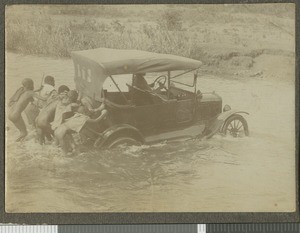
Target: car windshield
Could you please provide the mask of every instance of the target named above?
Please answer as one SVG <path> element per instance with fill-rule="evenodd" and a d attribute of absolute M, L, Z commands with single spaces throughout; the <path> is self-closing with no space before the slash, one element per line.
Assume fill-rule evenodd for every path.
<path fill-rule="evenodd" d="M 186 86 L 193 86 L 194 84 L 194 74 L 193 72 L 189 72 L 185 73 L 185 71 L 172 71 L 171 74 L 171 82 L 175 84 L 180 84 Z"/>
<path fill-rule="evenodd" d="M 171 74 L 170 85 L 185 90 L 194 92 L 194 72 L 190 71 L 191 72 L 179 71 L 172 71 Z"/>

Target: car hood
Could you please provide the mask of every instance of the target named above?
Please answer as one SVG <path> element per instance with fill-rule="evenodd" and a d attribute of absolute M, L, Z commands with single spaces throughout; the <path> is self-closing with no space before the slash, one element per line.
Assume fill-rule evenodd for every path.
<path fill-rule="evenodd" d="M 222 101 L 222 98 L 218 95 L 216 93 L 212 92 L 213 93 L 202 93 L 201 103 L 202 102 L 213 102 Z"/>

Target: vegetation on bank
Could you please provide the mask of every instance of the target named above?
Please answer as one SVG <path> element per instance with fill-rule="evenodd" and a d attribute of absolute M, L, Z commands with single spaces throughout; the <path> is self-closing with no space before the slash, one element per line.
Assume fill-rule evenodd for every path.
<path fill-rule="evenodd" d="M 240 6 L 232 7 L 217 6 L 212 10 L 201 7 L 187 6 L 173 7 L 175 6 L 134 6 L 130 7 L 122 6 L 55 6 L 14 6 L 6 10 L 6 50 L 27 54 L 32 54 L 61 57 L 69 57 L 71 51 L 102 47 L 122 49 L 136 49 L 162 53 L 168 53 L 192 58 L 200 60 L 207 65 L 242 66 L 249 69 L 253 64 L 253 58 L 263 53 L 281 53 L 275 45 L 269 43 L 280 36 L 280 40 L 289 39 L 289 35 L 280 29 L 289 30 L 287 26 L 291 20 L 289 4 L 286 8 L 272 7 L 274 15 L 269 15 L 263 6 L 258 9 L 255 5 L 250 10 Z M 286 24 L 277 24 L 278 19 Z M 269 20 L 274 18 L 275 23 Z M 276 25 L 270 26 L 270 22 Z"/>

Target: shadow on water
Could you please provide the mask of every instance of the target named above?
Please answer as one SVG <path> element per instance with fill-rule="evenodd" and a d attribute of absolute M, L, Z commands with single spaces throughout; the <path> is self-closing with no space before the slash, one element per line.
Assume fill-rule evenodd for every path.
<path fill-rule="evenodd" d="M 201 178 L 199 171 L 205 164 L 215 162 L 224 162 L 232 163 L 232 155 L 219 149 L 209 141 L 203 141 L 195 140 L 176 142 L 164 142 L 154 145 L 132 146 L 126 146 L 111 150 L 103 150 L 89 149 L 70 157 L 63 156 L 59 148 L 51 144 L 42 146 L 36 144 L 32 134 L 25 142 L 16 144 L 12 143 L 8 144 L 9 150 L 14 152 L 12 156 L 8 158 L 9 165 L 14 165 L 14 169 L 8 169 L 8 177 L 10 181 L 10 188 L 16 192 L 31 193 L 35 189 L 51 189 L 58 197 L 62 195 L 67 199 L 73 200 L 76 205 L 90 205 L 94 207 L 98 205 L 105 210 L 112 210 L 117 209 L 122 211 L 128 209 L 123 201 L 124 197 L 129 202 L 133 201 L 131 195 L 135 196 L 139 195 L 138 201 L 141 206 L 153 205 L 149 201 L 154 194 L 153 187 L 160 187 L 160 192 L 169 192 L 183 185 L 187 185 L 197 179 Z M 222 153 L 224 161 L 220 161 Z"/>
<path fill-rule="evenodd" d="M 92 150 L 79 154 L 71 159 L 69 166 L 76 168 L 66 171 L 61 171 L 59 175 L 65 177 L 69 177 L 71 181 L 75 177 L 77 177 L 76 185 L 83 186 L 92 181 L 93 185 L 98 187 L 111 186 L 121 191 L 128 190 L 134 191 L 146 189 L 153 185 L 164 185 L 164 188 L 171 188 L 181 183 L 190 183 L 195 179 L 199 178 L 199 169 L 207 163 L 217 162 L 224 163 L 229 163 L 234 164 L 230 154 L 214 146 L 207 142 L 203 142 L 197 141 L 174 142 L 155 144 L 156 145 L 136 147 L 134 146 L 128 147 L 124 147 L 112 150 Z"/>
<path fill-rule="evenodd" d="M 289 166 L 289 160 L 278 160 L 278 154 L 286 153 L 286 147 L 279 144 L 276 138 L 265 138 L 259 134 L 245 138 L 234 138 L 217 135 L 208 140 L 194 140 L 162 142 L 154 145 L 126 146 L 111 150 L 99 150 L 88 148 L 79 148 L 78 153 L 70 157 L 63 156 L 61 150 L 53 144 L 40 145 L 35 142 L 33 131 L 23 143 L 14 143 L 12 138 L 17 136 L 17 130 L 11 129 L 7 139 L 7 149 L 10 153 L 6 154 L 7 194 L 10 198 L 8 205 L 10 209 L 20 211 L 20 205 L 23 210 L 69 212 L 125 212 L 174 211 L 183 210 L 197 211 L 201 208 L 214 208 L 216 201 L 225 200 L 221 204 L 230 208 L 236 200 L 236 194 L 240 197 L 239 201 L 244 202 L 244 198 L 250 198 L 256 195 L 264 201 L 266 196 L 265 186 L 270 183 L 269 173 L 277 174 L 279 165 L 285 167 Z M 181 200 L 186 200 L 180 205 L 175 204 Z M 277 178 L 275 184 L 271 183 L 272 187 L 278 185 Z M 268 156 L 266 160 L 260 156 Z"/>
<path fill-rule="evenodd" d="M 84 185 L 87 179 L 92 179 L 95 185 L 109 185 L 114 184 L 122 190 L 140 190 L 145 188 L 154 184 L 169 184 L 173 181 L 178 181 L 186 178 L 186 182 L 193 176 L 197 175 L 196 167 L 193 167 L 196 163 L 198 156 L 198 161 L 207 160 L 206 152 L 213 148 L 205 143 L 199 143 L 191 142 L 171 143 L 162 143 L 149 146 L 146 145 L 138 147 L 134 146 L 128 147 L 124 147 L 112 150 L 91 150 L 80 154 L 72 158 L 69 165 L 75 168 L 70 171 L 61 171 L 60 175 L 67 177 L 79 176 L 79 185 Z"/>

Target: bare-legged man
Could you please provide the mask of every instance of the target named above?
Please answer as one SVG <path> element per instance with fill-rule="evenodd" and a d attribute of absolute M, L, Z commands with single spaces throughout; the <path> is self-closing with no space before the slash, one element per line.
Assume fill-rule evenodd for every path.
<path fill-rule="evenodd" d="M 34 83 L 32 79 L 26 78 L 22 81 L 22 87 L 18 89 L 14 95 L 10 98 L 8 105 L 9 109 L 8 114 L 8 119 L 13 122 L 16 127 L 20 132 L 20 134 L 16 141 L 22 141 L 27 135 L 28 134 L 26 126 L 24 120 L 22 116 L 22 113 L 27 106 L 30 102 L 34 101 L 34 97 L 40 99 L 44 100 L 45 99 L 39 96 L 33 91 L 34 87 Z"/>
<path fill-rule="evenodd" d="M 50 124 L 54 119 L 56 108 L 59 102 L 60 102 L 65 98 L 67 98 L 67 93 L 69 92 L 69 88 L 67 86 L 63 85 L 58 88 L 58 94 L 56 98 L 41 109 L 40 113 L 36 119 L 36 125 L 37 137 L 40 144 L 44 144 L 45 142 L 45 136 L 49 141 L 52 139 L 53 131 Z"/>

